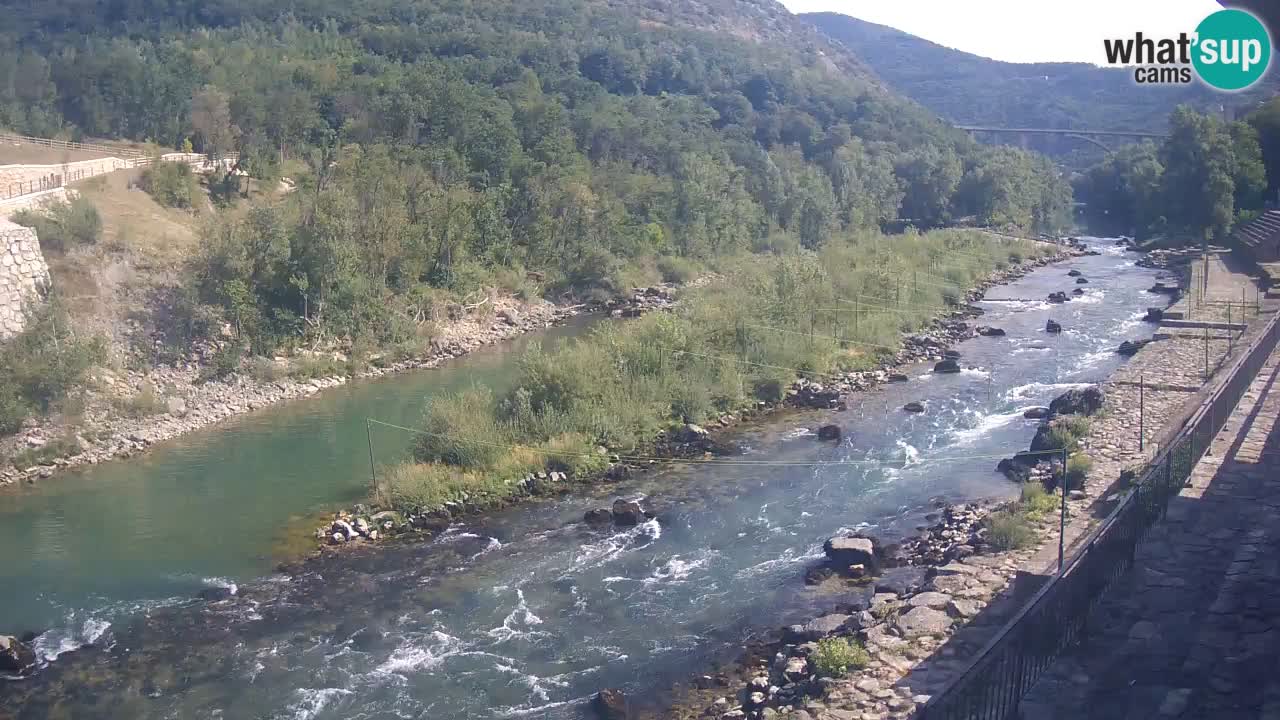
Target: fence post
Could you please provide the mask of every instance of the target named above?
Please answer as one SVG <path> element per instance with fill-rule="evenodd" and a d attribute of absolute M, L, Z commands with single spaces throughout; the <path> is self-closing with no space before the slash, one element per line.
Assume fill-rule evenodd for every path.
<path fill-rule="evenodd" d="M 378 488 L 371 435 L 371 421 L 366 417 L 366 428 L 368 448 L 370 464 L 372 489 L 375 500 L 379 497 Z"/>
<path fill-rule="evenodd" d="M 1062 448 L 1062 459 L 1063 463 L 1062 472 L 1062 481 L 1060 484 L 1061 501 L 1060 506 L 1060 530 L 1058 560 L 1058 574 L 1060 577 L 1064 573 L 1065 565 L 1064 559 L 1065 555 L 1065 528 L 1067 508 L 1068 482 L 1067 464 L 1068 460 L 1067 452 L 1067 448 Z"/>

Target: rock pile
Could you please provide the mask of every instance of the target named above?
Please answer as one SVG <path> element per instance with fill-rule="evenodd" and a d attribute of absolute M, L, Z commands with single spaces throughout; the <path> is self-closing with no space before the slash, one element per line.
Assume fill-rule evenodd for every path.
<path fill-rule="evenodd" d="M 616 299 L 605 307 L 610 317 L 619 318 L 628 318 L 639 317 L 651 311 L 668 309 L 676 303 L 677 297 L 677 287 L 668 283 L 654 286 L 634 289 L 630 295 Z"/>

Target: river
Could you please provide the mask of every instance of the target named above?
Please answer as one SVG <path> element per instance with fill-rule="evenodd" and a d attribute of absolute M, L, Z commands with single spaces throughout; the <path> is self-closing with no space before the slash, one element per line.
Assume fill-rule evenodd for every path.
<path fill-rule="evenodd" d="M 294 576 L 270 575 L 270 527 L 288 513 L 359 495 L 368 474 L 363 417 L 413 420 L 425 393 L 470 381 L 509 379 L 509 359 L 462 361 L 449 381 L 429 371 L 356 386 L 288 408 L 264 412 L 137 460 L 52 482 L 5 510 L 25 531 L 1 530 L 8 555 L 0 601 L 21 610 L 26 621 L 52 625 L 38 645 L 49 656 L 76 640 L 95 639 L 95 648 L 64 656 L 31 678 L 2 685 L 19 717 L 190 718 L 583 717 L 586 701 L 601 687 L 621 687 L 644 698 L 714 661 L 729 660 L 742 640 L 835 600 L 806 591 L 801 575 L 829 535 L 856 528 L 892 537 L 911 533 L 936 501 L 1012 497 L 1017 488 L 992 470 L 998 458 L 1027 447 L 1036 425 L 1021 413 L 1077 385 L 1104 379 L 1122 360 L 1113 350 L 1122 341 L 1151 335 L 1139 318 L 1160 299 L 1145 292 L 1155 276 L 1106 240 L 1091 240 L 1102 253 L 1039 269 L 989 296 L 1038 298 L 1077 287 L 1066 271 L 1078 268 L 1090 281 L 1085 295 L 1061 306 L 1040 302 L 987 302 L 981 323 L 1006 329 L 1008 336 L 962 342 L 964 373 L 939 377 L 924 366 L 909 368 L 910 381 L 850 397 L 847 411 L 791 413 L 734 434 L 744 453 L 729 459 L 664 468 L 616 485 L 516 507 L 458 527 L 431 541 L 358 552 L 313 563 Z M 638 498 L 659 517 L 634 529 L 591 531 L 581 521 L 583 511 L 608 505 L 615 497 Z M 207 582 L 238 583 L 238 594 L 223 603 L 191 602 L 191 592 Z M 845 428 L 845 441 L 819 444 L 810 429 L 831 421 Z M 140 518 L 169 529 L 166 536 L 143 537 Z M 903 413 L 907 401 L 924 401 L 925 414 Z M 1064 325 L 1060 336 L 1042 331 L 1049 317 Z M 35 564 L 17 556 L 25 551 L 47 558 Z M 51 488 L 78 482 L 78 491 Z"/>

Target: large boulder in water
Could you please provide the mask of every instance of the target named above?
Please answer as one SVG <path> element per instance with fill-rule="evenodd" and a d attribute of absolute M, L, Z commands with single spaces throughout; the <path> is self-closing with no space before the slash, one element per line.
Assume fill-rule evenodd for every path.
<path fill-rule="evenodd" d="M 1024 411 L 1023 416 L 1026 419 L 1041 419 L 1046 418 L 1049 414 L 1049 409 L 1045 407 L 1036 406 L 1038 407 L 1031 407 Z"/>
<path fill-rule="evenodd" d="M 1002 459 L 998 464 L 996 470 L 1012 481 L 1020 483 L 1024 483 L 1030 480 L 1031 466 L 1017 457 Z"/>
<path fill-rule="evenodd" d="M 1047 298 L 1050 303 L 1065 303 L 1069 299 L 1066 293 L 1061 291 L 1052 293 Z"/>
<path fill-rule="evenodd" d="M 591 528 L 599 529 L 610 525 L 613 521 L 613 515 L 611 511 L 607 509 L 593 509 L 584 513 L 584 522 Z"/>
<path fill-rule="evenodd" d="M 824 441 L 836 441 L 840 440 L 842 436 L 842 429 L 837 425 L 832 424 L 823 426 L 818 429 L 817 434 L 818 439 Z"/>
<path fill-rule="evenodd" d="M 36 658 L 34 651 L 27 645 L 14 636 L 0 635 L 0 672 L 13 675 L 25 675 L 35 668 Z"/>
<path fill-rule="evenodd" d="M 1090 283 L 1089 282 L 1089 280 L 1083 277 L 1080 277 L 1076 279 L 1076 284 L 1081 285 Z"/>
<path fill-rule="evenodd" d="M 906 412 L 917 413 L 922 413 L 926 410 L 922 402 L 909 402 L 904 405 L 904 409 Z"/>
<path fill-rule="evenodd" d="M 1052 334 L 1057 334 L 1062 332 L 1062 326 L 1056 321 L 1051 319 L 1046 322 L 1045 332 Z"/>
<path fill-rule="evenodd" d="M 824 551 L 830 564 L 840 572 L 848 572 L 851 567 L 861 565 L 865 574 L 879 574 L 880 564 L 875 541 L 870 538 L 853 536 L 831 538 L 824 543 Z"/>
<path fill-rule="evenodd" d="M 634 526 L 644 522 L 647 518 L 638 502 L 621 499 L 617 499 L 612 506 L 612 518 L 615 523 L 621 526 Z"/>
<path fill-rule="evenodd" d="M 954 359 L 945 359 L 935 364 L 932 372 L 948 374 L 962 372 L 959 363 Z"/>
<path fill-rule="evenodd" d="M 608 688 L 598 692 L 592 702 L 592 708 L 601 720 L 626 720 L 628 716 L 626 696 L 620 689 Z"/>
<path fill-rule="evenodd" d="M 1071 269 L 1067 274 L 1072 277 L 1078 277 L 1082 276 L 1082 272 L 1077 269 Z"/>
<path fill-rule="evenodd" d="M 1095 385 L 1086 388 L 1069 390 L 1053 400 L 1050 405 L 1050 415 L 1078 414 L 1091 415 L 1103 408 L 1105 400 L 1104 395 L 1100 387 Z"/>
<path fill-rule="evenodd" d="M 1006 335 L 1006 331 L 1000 328 L 985 326 L 980 326 L 976 328 L 976 332 L 980 335 L 986 337 L 998 337 Z"/>

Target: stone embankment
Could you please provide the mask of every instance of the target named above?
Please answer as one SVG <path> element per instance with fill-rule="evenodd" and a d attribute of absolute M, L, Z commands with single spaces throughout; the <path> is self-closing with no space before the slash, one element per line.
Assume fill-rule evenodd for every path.
<path fill-rule="evenodd" d="M 25 325 L 27 307 L 32 303 L 39 302 L 50 281 L 49 271 L 40 249 L 35 231 L 0 218 L 0 341 L 20 332 Z"/>
<path fill-rule="evenodd" d="M 837 538 L 827 542 L 825 563 L 809 571 L 805 581 L 834 590 L 841 601 L 833 613 L 779 631 L 771 641 L 748 648 L 744 661 L 729 672 L 693 679 L 692 689 L 671 715 L 683 718 L 793 718 L 797 720 L 861 720 L 906 719 L 967 668 L 968 663 L 1055 569 L 1059 542 L 1059 519 L 1056 512 L 1029 513 L 1015 502 L 999 508 L 986 504 L 941 508 L 933 525 L 899 547 L 883 546 L 873 538 Z M 1175 427 L 1233 350 L 1248 346 L 1249 332 L 1234 338 L 1222 331 L 1206 338 L 1201 330 L 1196 336 L 1158 333 L 1160 340 L 1122 349 L 1131 359 L 1100 386 L 1066 393 L 1039 414 L 1050 428 L 1055 418 L 1074 413 L 1090 419 L 1077 447 L 1094 462 L 1091 469 L 1066 500 L 1065 545 L 1084 537 L 1121 498 L 1125 483 L 1157 449 L 1154 441 Z M 843 637 L 859 640 L 868 652 L 864 666 L 838 677 L 821 676 L 813 665 L 821 640 Z M 1006 542 L 994 543 L 988 517 L 998 510 L 1023 513 L 1034 536 L 1031 542 L 1018 543 L 1022 549 L 1004 550 Z M 1032 461 L 1014 477 L 1055 486 L 1062 470 L 1050 461 Z"/>

